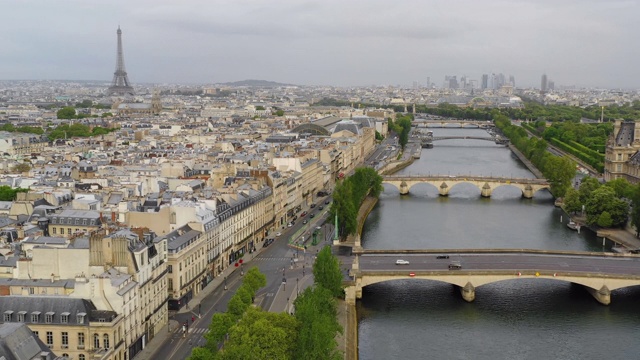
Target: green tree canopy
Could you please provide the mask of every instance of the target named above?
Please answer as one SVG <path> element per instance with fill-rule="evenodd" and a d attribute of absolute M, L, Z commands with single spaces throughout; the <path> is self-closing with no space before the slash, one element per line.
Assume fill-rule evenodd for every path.
<path fill-rule="evenodd" d="M 57 118 L 60 119 L 75 119 L 76 117 L 76 111 L 74 107 L 67 106 L 69 107 L 64 107 L 61 109 L 57 111 Z"/>
<path fill-rule="evenodd" d="M 339 297 L 344 296 L 342 284 L 343 276 L 340 267 L 340 263 L 337 257 L 332 254 L 330 247 L 324 247 L 318 254 L 313 266 L 314 279 L 316 284 L 329 290 L 333 296 Z"/>
<path fill-rule="evenodd" d="M 0 187 L 0 201 L 14 201 L 16 198 L 16 194 L 20 192 L 28 192 L 29 190 L 30 189 L 20 188 L 11 188 L 10 186 L 4 185 Z"/>
<path fill-rule="evenodd" d="M 294 359 L 324 360 L 336 360 L 344 358 L 336 349 L 337 345 L 335 338 L 338 332 L 342 332 L 342 328 L 337 321 L 337 313 L 335 301 L 330 291 L 321 286 L 308 288 L 295 300 L 295 317 L 300 325 L 297 344 Z"/>
<path fill-rule="evenodd" d="M 582 211 L 582 204 L 580 201 L 580 197 L 578 191 L 570 186 L 566 192 L 564 198 L 564 209 L 569 213 L 576 213 Z"/>

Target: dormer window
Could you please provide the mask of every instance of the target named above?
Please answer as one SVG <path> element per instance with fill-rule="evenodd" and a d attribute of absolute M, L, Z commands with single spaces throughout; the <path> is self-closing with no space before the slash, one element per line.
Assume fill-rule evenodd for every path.
<path fill-rule="evenodd" d="M 13 312 L 14 311 L 8 310 L 4 312 L 4 322 L 11 322 L 12 320 L 12 316 Z"/>
<path fill-rule="evenodd" d="M 42 313 L 38 311 L 35 311 L 31 313 L 31 323 L 38 323 L 39 321 L 39 315 Z"/>
<path fill-rule="evenodd" d="M 69 322 L 69 317 L 70 313 L 68 312 L 64 312 L 62 313 L 61 314 L 61 323 L 65 323 L 65 324 Z"/>
<path fill-rule="evenodd" d="M 53 322 L 54 314 L 56 313 L 52 312 L 47 312 L 45 315 L 45 323 L 51 323 Z"/>
<path fill-rule="evenodd" d="M 83 324 L 84 322 L 84 318 L 85 320 L 86 313 L 78 313 L 77 316 L 77 323 L 79 324 Z"/>

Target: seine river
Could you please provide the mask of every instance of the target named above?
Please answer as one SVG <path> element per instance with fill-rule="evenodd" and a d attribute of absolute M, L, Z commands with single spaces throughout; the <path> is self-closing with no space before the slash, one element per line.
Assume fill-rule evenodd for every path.
<path fill-rule="evenodd" d="M 640 359 L 640 345 L 637 340 L 640 328 L 640 287 L 613 291 L 611 306 L 600 305 L 580 286 L 553 280 L 522 279 L 491 284 L 476 288 L 476 300 L 472 303 L 465 302 L 453 286 L 435 281 L 401 280 L 372 285 L 363 289 L 363 299 L 358 302 L 360 359 Z M 366 221 L 362 241 L 365 249 L 518 248 L 560 250 L 600 251 L 611 249 L 609 241 L 605 246 L 589 231 L 578 233 L 567 228 L 561 211 L 553 206 L 553 197 L 545 190 L 537 192 L 533 199 L 522 199 L 520 189 L 507 186 L 494 189 L 491 198 L 481 198 L 479 188 L 469 184 L 460 184 L 451 189 L 448 197 L 440 197 L 436 188 L 427 184 L 411 187 L 409 195 L 401 196 L 394 186 L 386 186 L 379 202 Z M 512 177 L 534 177 L 507 148 L 483 140 L 445 140 L 434 142 L 434 149 L 423 149 L 421 158 L 397 175 L 482 175 Z M 434 136 L 489 136 L 484 130 L 433 128 Z"/>

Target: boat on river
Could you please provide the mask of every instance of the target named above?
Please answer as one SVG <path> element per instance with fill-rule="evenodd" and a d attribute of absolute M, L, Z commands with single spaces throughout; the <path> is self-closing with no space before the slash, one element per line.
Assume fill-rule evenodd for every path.
<path fill-rule="evenodd" d="M 571 220 L 567 225 L 567 227 L 571 229 L 572 230 L 578 230 L 579 225 L 573 221 Z"/>

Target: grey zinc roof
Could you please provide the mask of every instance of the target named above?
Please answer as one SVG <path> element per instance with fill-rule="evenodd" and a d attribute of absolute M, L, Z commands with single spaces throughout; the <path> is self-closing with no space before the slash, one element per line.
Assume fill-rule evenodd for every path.
<path fill-rule="evenodd" d="M 57 296 L 18 296 L 11 295 L 7 296 L 0 296 L 0 308 L 4 311 L 12 311 L 16 314 L 21 311 L 26 311 L 24 322 L 27 324 L 32 324 L 31 313 L 41 313 L 38 319 L 38 323 L 45 324 L 45 316 L 41 315 L 50 312 L 54 312 L 52 324 L 58 324 L 62 326 L 67 324 L 72 325 L 78 325 L 76 314 L 83 313 L 89 314 L 88 319 L 84 319 L 83 324 L 88 324 L 87 320 L 92 321 L 98 321 L 99 318 L 110 320 L 118 314 L 114 312 L 105 317 L 104 314 L 97 314 L 95 305 L 89 300 Z M 61 313 L 68 312 L 71 314 L 66 324 L 61 322 Z M 4 316 L 0 320 L 4 321 Z"/>
<path fill-rule="evenodd" d="M 165 236 L 168 241 L 168 246 L 167 244 L 169 250 L 175 250 L 179 248 L 183 245 L 187 243 L 201 234 L 201 232 L 196 230 L 191 229 L 189 226 L 186 225 L 170 233 Z"/>
<path fill-rule="evenodd" d="M 73 289 L 75 286 L 75 279 L 62 279 L 53 281 L 45 279 L 26 279 L 4 278 L 0 278 L 0 285 L 4 286 L 41 287 L 61 287 L 67 289 Z"/>
<path fill-rule="evenodd" d="M 39 359 L 46 360 L 51 360 L 56 357 L 46 345 L 23 323 L 5 323 L 0 325 L 0 359 L 7 360 Z"/>

